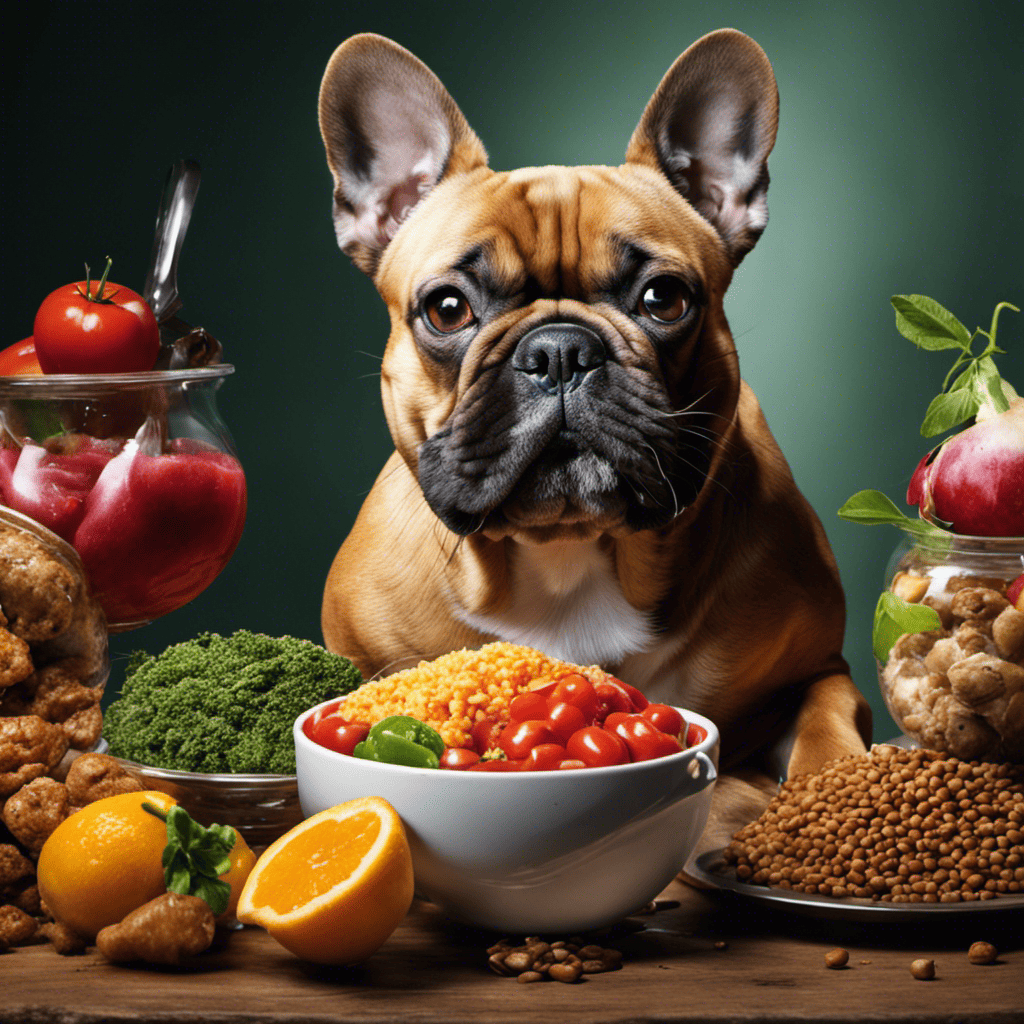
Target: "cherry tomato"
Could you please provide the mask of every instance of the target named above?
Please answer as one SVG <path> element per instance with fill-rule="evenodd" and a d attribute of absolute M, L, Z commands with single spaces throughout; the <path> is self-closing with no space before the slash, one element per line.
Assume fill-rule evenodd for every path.
<path fill-rule="evenodd" d="M 678 737 L 685 724 L 681 714 L 673 707 L 663 704 L 652 703 L 642 710 L 642 715 L 663 733 Z"/>
<path fill-rule="evenodd" d="M 320 745 L 339 753 L 351 755 L 356 745 L 366 738 L 370 728 L 367 723 L 349 722 L 337 715 L 328 715 L 314 724 L 309 735 L 312 740 Z"/>
<path fill-rule="evenodd" d="M 588 724 L 583 712 L 576 705 L 562 701 L 553 702 L 549 701 L 546 716 L 547 721 L 558 742 L 564 744 L 571 735 Z"/>
<path fill-rule="evenodd" d="M 28 337 L 0 351 L 0 376 L 33 375 L 42 375 L 42 370 L 37 359 L 33 337 Z"/>
<path fill-rule="evenodd" d="M 685 740 L 687 747 L 691 747 L 697 745 L 702 742 L 707 738 L 707 733 L 705 729 L 695 723 L 691 723 L 687 726 Z"/>
<path fill-rule="evenodd" d="M 596 722 L 602 722 L 609 714 L 619 712 L 630 713 L 635 710 L 631 701 L 624 690 L 611 681 L 600 681 L 593 686 L 600 701 L 600 706 L 596 718 Z"/>
<path fill-rule="evenodd" d="M 580 729 L 570 737 L 566 745 L 566 752 L 569 758 L 579 760 L 589 767 L 597 767 L 627 763 L 630 759 L 629 751 L 624 741 L 615 734 L 595 725 Z"/>
<path fill-rule="evenodd" d="M 107 281 L 111 263 L 110 258 L 100 282 L 82 281 L 62 286 L 45 297 L 36 314 L 33 330 L 37 358 L 44 373 L 113 373 L 151 370 L 159 354 L 160 342 L 158 325 L 154 315 L 142 296 L 130 289 Z"/>
<path fill-rule="evenodd" d="M 635 687 L 613 676 L 612 681 L 624 691 L 634 708 L 638 711 L 642 711 L 648 706 L 649 702 L 645 696 Z"/>
<path fill-rule="evenodd" d="M 469 766 L 466 770 L 471 771 L 494 772 L 516 772 L 521 770 L 524 762 L 520 759 L 496 759 L 492 760 L 481 760 Z"/>
<path fill-rule="evenodd" d="M 512 700 L 509 706 L 509 716 L 510 722 L 517 722 L 532 719 L 543 719 L 547 712 L 547 699 L 537 691 L 528 691 L 521 693 Z"/>
<path fill-rule="evenodd" d="M 481 756 L 497 747 L 499 737 L 503 728 L 498 722 L 485 718 L 477 722 L 471 730 L 472 746 Z"/>
<path fill-rule="evenodd" d="M 633 761 L 649 760 L 677 752 L 683 749 L 677 740 L 673 737 L 661 732 L 640 714 L 614 714 L 607 717 L 604 728 L 625 742 Z"/>
<path fill-rule="evenodd" d="M 568 754 L 565 747 L 558 743 L 541 743 L 531 749 L 526 756 L 522 767 L 522 771 L 555 770 Z"/>
<path fill-rule="evenodd" d="M 532 748 L 543 743 L 551 743 L 556 741 L 555 735 L 548 723 L 544 720 L 527 720 L 520 722 L 510 723 L 502 732 L 498 740 L 498 745 L 505 753 L 509 759 L 524 759 Z"/>
<path fill-rule="evenodd" d="M 449 747 L 444 751 L 439 759 L 439 767 L 443 769 L 464 770 L 479 762 L 480 756 L 476 751 L 465 748 Z"/>
<path fill-rule="evenodd" d="M 578 707 L 581 711 L 587 724 L 592 724 L 596 718 L 600 708 L 600 700 L 591 682 L 585 677 L 577 673 L 570 673 L 558 680 L 552 692 L 550 699 L 554 701 L 563 701 Z"/>

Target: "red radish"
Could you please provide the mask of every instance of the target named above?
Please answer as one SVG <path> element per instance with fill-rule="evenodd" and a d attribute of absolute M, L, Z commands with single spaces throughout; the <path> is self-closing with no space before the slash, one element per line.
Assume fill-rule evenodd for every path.
<path fill-rule="evenodd" d="M 1014 397 L 1007 412 L 995 413 L 984 405 L 978 412 L 975 425 L 949 438 L 922 459 L 914 473 L 907 494 L 908 503 L 918 506 L 923 517 L 930 520 L 938 519 L 950 524 L 955 534 L 1005 537 L 1024 536 L 1024 399 Z"/>

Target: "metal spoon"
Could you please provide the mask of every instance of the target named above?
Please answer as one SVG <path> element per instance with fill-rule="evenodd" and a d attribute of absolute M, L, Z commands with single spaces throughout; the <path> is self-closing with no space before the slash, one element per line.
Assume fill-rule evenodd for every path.
<path fill-rule="evenodd" d="M 199 188 L 201 174 L 199 164 L 190 160 L 178 160 L 170 167 L 159 207 L 149 273 L 143 294 L 159 323 L 169 318 L 182 306 L 177 289 L 177 270 L 178 260 Z"/>

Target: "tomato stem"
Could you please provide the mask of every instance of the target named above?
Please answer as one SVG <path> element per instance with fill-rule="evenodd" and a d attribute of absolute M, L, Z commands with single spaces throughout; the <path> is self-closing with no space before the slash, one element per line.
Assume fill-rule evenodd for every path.
<path fill-rule="evenodd" d="M 88 301 L 106 304 L 112 304 L 113 296 L 117 293 L 118 289 L 112 286 L 112 292 L 108 295 L 104 294 L 108 277 L 112 264 L 112 257 L 106 256 L 107 263 L 97 287 L 97 291 L 94 296 L 91 291 L 91 273 L 89 265 L 85 263 L 86 277 L 84 293 L 80 285 L 77 289 L 78 293 L 82 295 Z"/>

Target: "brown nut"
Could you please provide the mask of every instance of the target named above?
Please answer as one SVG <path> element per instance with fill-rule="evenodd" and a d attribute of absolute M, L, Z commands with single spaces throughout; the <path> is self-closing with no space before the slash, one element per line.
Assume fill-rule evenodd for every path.
<path fill-rule="evenodd" d="M 935 976 L 935 965 L 934 961 L 929 959 L 920 958 L 914 960 L 910 966 L 910 972 L 913 977 L 918 980 L 932 980 Z"/>
<path fill-rule="evenodd" d="M 19 946 L 30 942 L 36 935 L 39 925 L 36 919 L 17 907 L 7 904 L 0 907 L 0 949 L 11 946 Z"/>
<path fill-rule="evenodd" d="M 562 962 L 564 963 L 555 963 L 550 966 L 548 970 L 548 975 L 554 980 L 565 983 L 572 983 L 577 982 L 582 974 L 585 970 L 585 966 L 578 963 Z"/>
<path fill-rule="evenodd" d="M 39 777 L 21 788 L 18 792 L 9 797 L 3 807 L 2 820 L 14 837 L 34 854 L 39 853 L 48 837 L 69 816 L 69 803 L 66 785 L 46 777 Z"/>
<path fill-rule="evenodd" d="M 516 980 L 521 983 L 528 983 L 537 982 L 543 980 L 544 975 L 538 971 L 528 970 L 519 974 Z"/>
<path fill-rule="evenodd" d="M 84 953 L 87 947 L 87 942 L 64 923 L 55 921 L 51 921 L 40 925 L 39 934 L 49 940 L 58 954 L 66 956 Z"/>
<path fill-rule="evenodd" d="M 849 958 L 848 950 L 837 948 L 826 953 L 824 959 L 826 967 L 832 969 L 839 969 L 843 968 L 848 964 Z"/>
<path fill-rule="evenodd" d="M 122 767 L 116 759 L 108 755 L 92 752 L 77 757 L 69 768 L 66 780 L 69 796 L 74 805 L 84 806 L 103 798 L 130 792 L 144 791 L 144 786 Z"/>
<path fill-rule="evenodd" d="M 23 640 L 4 628 L 0 628 L 0 688 L 7 688 L 27 678 L 33 672 L 33 665 L 28 644 Z"/>
<path fill-rule="evenodd" d="M 504 963 L 507 968 L 514 972 L 521 972 L 533 968 L 533 958 L 524 950 L 516 950 L 509 953 L 505 958 Z"/>
<path fill-rule="evenodd" d="M 2 843 L 0 847 L 0 888 L 4 888 L 15 884 L 26 878 L 33 877 L 36 872 L 31 861 L 23 855 L 17 847 L 9 843 Z"/>
<path fill-rule="evenodd" d="M 30 643 L 47 641 L 61 634 L 70 624 L 73 613 L 73 599 L 79 587 L 70 569 L 49 552 L 40 540 L 28 534 L 5 525 L 0 525 L 0 602 L 8 619 L 8 630 Z"/>
<path fill-rule="evenodd" d="M 68 748 L 68 741 L 60 727 L 47 722 L 37 716 L 30 715 L 5 718 L 0 718 L 0 798 L 10 795 L 32 780 L 39 777 L 58 764 Z"/>
<path fill-rule="evenodd" d="M 990 964 L 995 962 L 998 954 L 996 948 L 991 943 L 980 941 L 972 944 L 968 952 L 968 958 L 970 963 L 978 965 Z"/>

